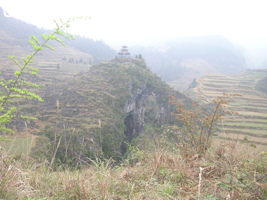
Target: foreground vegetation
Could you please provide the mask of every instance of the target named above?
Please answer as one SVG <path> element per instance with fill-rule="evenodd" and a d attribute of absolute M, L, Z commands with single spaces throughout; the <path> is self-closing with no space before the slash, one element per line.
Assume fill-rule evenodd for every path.
<path fill-rule="evenodd" d="M 196 105 L 189 110 L 184 109 L 173 97 L 170 101 L 176 108 L 175 118 L 183 122 L 183 126 L 169 126 L 164 128 L 162 133 L 148 134 L 144 133 L 128 144 L 128 150 L 120 161 L 101 157 L 90 158 L 86 157 L 79 157 L 79 165 L 69 164 L 53 165 L 54 157 L 50 160 L 44 159 L 39 161 L 28 156 L 14 157 L 8 155 L 1 151 L 0 165 L 0 198 L 5 199 L 101 199 L 115 199 L 119 200 L 128 199 L 204 199 L 208 200 L 229 199 L 267 199 L 267 164 L 267 152 L 257 153 L 252 153 L 250 143 L 241 144 L 233 141 L 224 141 L 215 147 L 211 145 L 213 132 L 216 121 L 229 113 L 223 109 L 228 100 L 227 99 L 235 95 L 225 95 L 214 100 L 215 108 L 211 113 Z"/>
<path fill-rule="evenodd" d="M 155 135 L 149 139 L 151 145 L 147 145 L 146 149 L 141 150 L 137 147 L 132 147 L 130 152 L 127 157 L 120 163 L 115 163 L 112 159 L 106 160 L 95 159 L 94 161 L 85 159 L 83 168 L 69 169 L 62 166 L 53 171 L 49 170 L 46 160 L 41 163 L 37 163 L 29 158 L 23 157 L 16 159 L 8 156 L 1 152 L 0 165 L 0 199 L 119 199 L 211 199 L 263 199 L 267 198 L 266 176 L 267 170 L 267 153 L 263 153 L 256 155 L 249 154 L 250 147 L 245 146 L 246 150 L 236 148 L 237 143 L 233 142 L 225 142 L 215 148 L 209 148 L 204 155 L 195 154 L 191 149 L 186 149 L 187 154 L 181 153 L 186 151 L 181 146 L 167 142 L 165 136 L 159 137 Z"/>

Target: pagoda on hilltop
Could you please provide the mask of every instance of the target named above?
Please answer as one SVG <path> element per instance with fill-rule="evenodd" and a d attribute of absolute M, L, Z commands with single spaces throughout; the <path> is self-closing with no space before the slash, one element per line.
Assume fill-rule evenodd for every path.
<path fill-rule="evenodd" d="M 122 47 L 119 53 L 118 53 L 121 59 L 122 58 L 130 57 L 130 53 L 128 51 L 128 47 L 125 45 L 123 46 Z"/>

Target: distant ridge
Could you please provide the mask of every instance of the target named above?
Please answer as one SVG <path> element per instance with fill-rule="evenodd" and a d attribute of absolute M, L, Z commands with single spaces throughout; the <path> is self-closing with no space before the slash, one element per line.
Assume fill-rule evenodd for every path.
<path fill-rule="evenodd" d="M 42 33 L 52 32 L 50 30 L 40 29 L 33 25 L 12 17 L 5 17 L 3 9 L 0 6 L 0 31 L 2 38 L 0 35 L 0 48 L 7 50 L 5 51 L 1 50 L 4 54 L 5 58 L 9 55 L 18 54 L 18 56 L 25 56 L 25 53 L 31 49 L 28 43 L 29 37 L 33 35 L 39 38 Z M 108 60 L 114 58 L 116 54 L 116 51 L 102 41 L 95 41 L 91 39 L 75 35 L 76 40 L 72 41 L 66 41 L 68 48 L 72 48 L 75 52 L 73 52 L 73 59 L 78 58 L 80 54 L 88 54 L 91 59 L 87 61 L 91 64 L 102 61 Z M 15 46 L 14 50 L 10 50 Z M 57 52 L 61 52 L 61 50 L 57 50 Z M 56 47 L 61 48 L 60 45 Z M 0 61 L 2 56 L 0 54 Z M 20 49 L 16 46 L 20 46 Z M 22 53 L 16 53 L 20 51 Z M 62 60 L 62 57 L 58 58 Z M 44 57 L 46 56 L 44 53 Z"/>
<path fill-rule="evenodd" d="M 247 70 L 249 71 L 262 72 L 267 72 L 267 69 L 255 69 L 251 70 Z"/>
<path fill-rule="evenodd" d="M 156 73 L 160 76 L 172 86 L 180 91 L 185 91 L 193 80 L 195 78 L 197 78 L 206 73 L 219 73 L 228 75 L 242 72 L 246 70 L 247 66 L 243 53 L 224 37 L 216 35 L 211 35 L 209 36 L 201 36 L 183 37 L 169 42 L 164 45 L 156 47 L 147 47 L 133 48 L 134 53 L 140 52 L 146 60 L 147 64 L 151 67 L 152 71 Z"/>

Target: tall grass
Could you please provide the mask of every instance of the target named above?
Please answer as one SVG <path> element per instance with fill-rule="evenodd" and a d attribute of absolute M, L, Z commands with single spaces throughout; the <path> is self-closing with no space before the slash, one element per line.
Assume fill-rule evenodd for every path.
<path fill-rule="evenodd" d="M 250 147 L 241 150 L 236 148 L 237 143 L 229 141 L 222 143 L 217 147 L 209 148 L 206 153 L 200 156 L 196 154 L 194 155 L 189 152 L 187 155 L 179 153 L 179 149 L 173 149 L 174 145 L 169 146 L 167 142 L 159 138 L 154 139 L 158 141 L 147 149 L 139 150 L 142 154 L 134 164 L 125 159 L 122 163 L 115 163 L 112 159 L 106 160 L 97 159 L 91 160 L 89 164 L 79 169 L 58 168 L 52 172 L 49 168 L 49 162 L 38 163 L 28 158 L 31 161 L 26 162 L 23 156 L 17 160 L 2 153 L 0 159 L 0 198 L 4 199 L 117 199 L 224 199 L 266 199 L 267 185 L 267 153 L 261 153 L 257 155 L 249 153 Z M 192 151 L 190 148 L 186 151 Z"/>

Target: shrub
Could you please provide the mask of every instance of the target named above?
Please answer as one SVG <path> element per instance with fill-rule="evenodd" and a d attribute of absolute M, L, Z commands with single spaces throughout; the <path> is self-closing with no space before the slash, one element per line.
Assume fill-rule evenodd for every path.
<path fill-rule="evenodd" d="M 192 104 L 191 109 L 185 109 L 182 104 L 178 102 L 175 98 L 171 96 L 169 103 L 173 104 L 176 109 L 176 113 L 173 113 L 174 117 L 180 122 L 182 123 L 182 127 L 174 126 L 170 127 L 172 132 L 175 134 L 177 140 L 178 140 L 179 144 L 183 146 L 183 149 L 193 149 L 194 154 L 196 153 L 201 154 L 205 152 L 209 148 L 211 144 L 211 140 L 214 133 L 216 122 L 223 119 L 226 114 L 238 114 L 234 112 L 226 110 L 226 107 L 228 103 L 228 99 L 232 97 L 241 96 L 236 94 L 229 95 L 223 92 L 223 95 L 216 98 L 212 101 L 213 107 L 211 110 L 208 110 L 202 106 L 197 104 L 194 101 Z"/>

